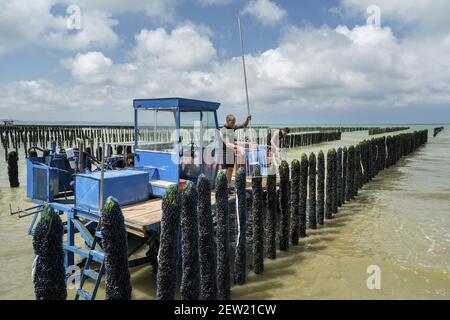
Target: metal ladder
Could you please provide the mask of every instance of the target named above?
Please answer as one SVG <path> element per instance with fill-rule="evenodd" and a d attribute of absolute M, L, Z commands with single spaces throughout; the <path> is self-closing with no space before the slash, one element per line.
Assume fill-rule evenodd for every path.
<path fill-rule="evenodd" d="M 80 285 L 77 291 L 75 296 L 75 300 L 79 300 L 80 296 L 86 300 L 95 300 L 96 295 L 102 278 L 105 273 L 104 257 L 104 253 L 100 246 L 100 240 L 102 237 L 100 229 L 101 222 L 100 218 L 95 231 L 90 242 L 90 248 L 88 256 L 86 259 L 83 271 L 82 270 L 80 281 Z M 94 287 L 91 293 L 90 293 L 83 289 L 85 283 L 87 279 L 91 279 L 95 281 Z M 98 272 L 91 268 L 91 262 L 98 262 L 101 264 Z M 79 223 L 82 224 L 81 220 Z"/>
<path fill-rule="evenodd" d="M 101 226 L 101 218 L 104 211 L 104 201 L 103 197 L 104 191 L 104 182 L 105 160 L 105 142 L 102 146 L 101 172 L 99 202 L 99 218 L 93 237 L 89 232 L 87 233 L 83 232 L 87 237 L 90 248 L 80 280 L 80 285 L 75 296 L 75 300 L 79 300 L 80 296 L 86 300 L 94 300 L 96 296 L 102 278 L 105 273 L 104 257 L 104 253 L 100 246 L 99 239 L 103 238 L 100 230 Z M 83 289 L 85 282 L 89 278 L 94 280 L 95 284 L 92 293 L 89 293 Z M 99 271 L 97 272 L 90 268 L 93 261 L 99 262 L 101 265 Z M 81 230 L 87 229 L 81 221 L 78 222 L 82 225 L 77 229 Z M 73 223 L 77 223 L 78 220 L 73 219 Z M 101 250 L 96 250 L 97 243 L 100 249 Z"/>

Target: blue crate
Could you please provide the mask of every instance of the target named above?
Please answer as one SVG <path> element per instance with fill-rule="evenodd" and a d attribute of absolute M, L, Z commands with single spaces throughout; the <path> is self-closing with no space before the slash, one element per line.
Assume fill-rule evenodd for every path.
<path fill-rule="evenodd" d="M 254 170 L 254 165 L 259 164 L 262 177 L 266 177 L 269 172 L 270 162 L 267 158 L 267 146 L 263 145 L 252 145 L 249 150 L 246 150 L 245 155 L 246 164 L 245 165 L 247 173 L 247 176 L 251 177 L 255 177 Z"/>
<path fill-rule="evenodd" d="M 114 170 L 112 171 L 106 171 L 104 175 L 104 200 L 106 201 L 107 197 L 111 196 L 115 197 L 122 206 L 149 200 L 149 172 L 133 170 Z M 87 211 L 99 212 L 100 178 L 100 172 L 76 175 L 75 184 L 75 202 L 76 208 Z"/>

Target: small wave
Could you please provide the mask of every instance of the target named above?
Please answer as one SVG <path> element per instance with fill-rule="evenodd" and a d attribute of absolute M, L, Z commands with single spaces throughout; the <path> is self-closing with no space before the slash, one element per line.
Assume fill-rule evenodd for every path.
<path fill-rule="evenodd" d="M 428 248 L 427 253 L 435 254 L 434 253 L 436 252 L 434 252 L 436 241 L 426 234 L 422 228 L 421 229 L 422 233 L 424 234 L 425 238 L 431 242 L 431 246 Z"/>

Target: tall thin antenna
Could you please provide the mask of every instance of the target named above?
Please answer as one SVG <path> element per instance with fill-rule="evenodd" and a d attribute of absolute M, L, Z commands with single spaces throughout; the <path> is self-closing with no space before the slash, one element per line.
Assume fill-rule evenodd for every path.
<path fill-rule="evenodd" d="M 250 110 L 250 106 L 248 88 L 247 75 L 246 71 L 245 56 L 244 44 L 243 35 L 240 18 L 239 14 L 237 17 L 239 30 L 240 38 L 241 49 L 242 61 L 244 78 L 245 86 L 246 97 L 247 109 L 247 113 L 249 117 L 251 115 Z M 252 146 L 251 150 L 253 163 L 252 164 L 258 163 L 258 154 L 254 148 Z M 249 138 L 251 143 L 253 143 L 255 139 L 253 138 L 256 138 L 252 136 L 253 130 L 250 130 L 250 134 Z M 256 158 L 256 163 L 255 161 Z"/>
<path fill-rule="evenodd" d="M 243 70 L 245 85 L 246 96 L 247 110 L 248 115 L 250 115 L 250 104 L 249 100 L 248 87 L 246 70 L 245 57 L 244 44 L 242 31 L 240 18 L 239 14 L 237 17 L 239 30 L 240 36 L 241 52 L 242 58 Z"/>

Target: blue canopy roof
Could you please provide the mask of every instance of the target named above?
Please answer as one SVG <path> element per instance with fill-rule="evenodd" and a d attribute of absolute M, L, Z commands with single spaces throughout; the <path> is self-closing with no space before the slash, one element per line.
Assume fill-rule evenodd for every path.
<path fill-rule="evenodd" d="M 162 99 L 137 99 L 133 100 L 133 104 L 134 108 L 139 109 L 170 109 L 177 108 L 181 111 L 215 111 L 220 107 L 220 103 L 180 98 L 164 98 Z"/>

